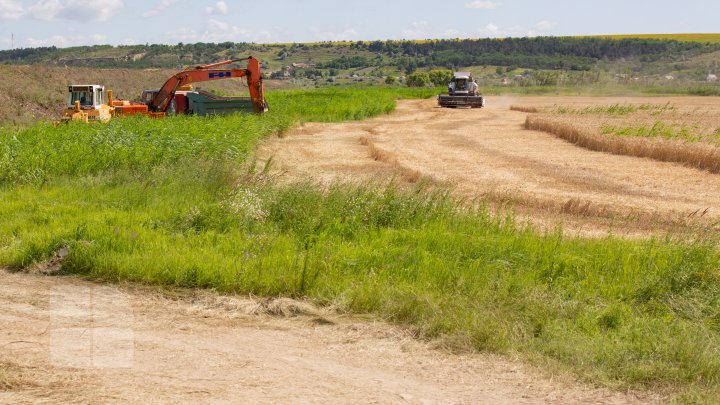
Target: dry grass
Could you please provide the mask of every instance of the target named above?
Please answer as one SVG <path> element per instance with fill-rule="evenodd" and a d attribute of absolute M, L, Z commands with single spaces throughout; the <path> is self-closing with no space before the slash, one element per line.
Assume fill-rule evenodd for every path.
<path fill-rule="evenodd" d="M 599 224 L 611 224 L 612 229 L 620 231 L 629 229 L 655 233 L 660 232 L 666 232 L 678 235 L 683 234 L 701 234 L 705 232 L 720 232 L 720 223 L 714 222 L 707 222 L 704 217 L 709 213 L 709 209 L 683 212 L 662 212 L 620 207 L 576 198 L 564 200 L 549 199 L 531 195 L 508 192 L 487 192 L 477 199 L 474 204 L 486 205 L 499 215 L 511 210 L 522 217 L 539 218 L 561 218 L 563 222 L 567 221 L 571 223 L 576 220 L 590 220 L 595 221 Z"/>
<path fill-rule="evenodd" d="M 367 137 L 361 137 L 359 141 L 361 145 L 368 147 L 370 156 L 373 160 L 391 165 L 402 177 L 406 181 L 410 183 L 417 183 L 423 179 L 423 176 L 421 172 L 407 167 L 400 163 L 395 155 L 390 152 L 380 149 Z"/>
<path fill-rule="evenodd" d="M 12 362 L 6 361 L 0 361 L 0 392 L 12 391 L 15 390 L 28 387 L 33 386 L 23 375 L 23 371 L 21 367 Z"/>
<path fill-rule="evenodd" d="M 569 124 L 543 116 L 527 116 L 525 123 L 525 129 L 547 132 L 576 145 L 587 149 L 615 154 L 654 159 L 660 161 L 678 163 L 691 167 L 708 171 L 712 173 L 720 173 L 720 149 L 712 146 L 697 143 L 689 144 L 684 142 L 660 139 L 631 138 L 610 136 L 579 129 Z"/>
<path fill-rule="evenodd" d="M 527 113 L 539 113 L 540 111 L 538 108 L 530 106 L 520 105 L 511 105 L 509 108 L 510 110 L 515 111 Z"/>

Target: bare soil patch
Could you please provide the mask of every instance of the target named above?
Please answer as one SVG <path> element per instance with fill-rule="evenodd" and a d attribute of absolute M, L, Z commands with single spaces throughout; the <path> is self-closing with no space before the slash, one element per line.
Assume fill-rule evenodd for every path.
<path fill-rule="evenodd" d="M 651 395 L 623 394 L 578 384 L 567 378 L 543 373 L 510 359 L 481 354 L 455 355 L 436 350 L 430 343 L 419 342 L 404 331 L 373 320 L 347 316 L 288 299 L 268 300 L 219 296 L 205 291 L 167 290 L 129 285 L 102 285 L 71 278 L 0 272 L 0 401 L 4 403 L 238 403 L 440 403 L 629 403 L 656 402 L 659 398 Z M 75 344 L 62 351 L 56 350 L 71 337 L 81 341 L 90 335 L 92 341 L 88 348 Z M 130 340 L 131 344 L 108 351 L 122 339 Z M 131 356 L 114 362 L 112 357 L 125 353 Z M 107 331 L 131 331 L 112 335 Z"/>

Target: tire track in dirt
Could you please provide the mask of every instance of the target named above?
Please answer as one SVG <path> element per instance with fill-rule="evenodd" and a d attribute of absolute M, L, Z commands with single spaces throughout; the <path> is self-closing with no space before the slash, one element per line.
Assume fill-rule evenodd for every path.
<path fill-rule="evenodd" d="M 434 100 L 400 100 L 394 113 L 367 121 L 336 124 L 308 124 L 280 139 L 270 139 L 257 151 L 260 160 L 272 157 L 276 167 L 284 172 L 287 182 L 311 178 L 321 183 L 337 181 L 385 181 L 404 177 L 396 170 L 414 172 L 443 184 L 451 184 L 453 195 L 466 200 L 486 199 L 502 203 L 513 200 L 520 215 L 548 228 L 563 222 L 565 228 L 592 235 L 605 234 L 609 230 L 630 235 L 682 230 L 699 226 L 716 226 L 720 218 L 720 176 L 675 164 L 585 150 L 545 133 L 523 129 L 526 113 L 507 110 L 511 100 L 489 96 L 487 109 L 437 109 Z M 363 138 L 377 150 L 392 157 L 390 164 L 374 159 L 359 140 Z M 536 98 L 543 103 L 571 104 L 577 102 L 574 97 Z M 597 98 L 599 104 L 622 103 L 622 99 Z M 521 102 L 532 105 L 534 97 L 524 97 Z M 658 102 L 651 98 L 637 99 L 633 102 Z M 720 100 L 702 100 L 698 103 L 717 103 L 720 109 Z M 686 104 L 693 101 L 684 98 L 673 102 Z M 586 104 L 594 100 L 586 97 L 580 100 Z"/>
<path fill-rule="evenodd" d="M 0 403 L 316 403 L 459 404 L 482 403 L 505 404 L 608 404 L 656 402 L 659 398 L 651 394 L 623 394 L 581 385 L 565 377 L 548 375 L 509 359 L 483 354 L 453 355 L 434 349 L 431 344 L 420 342 L 401 330 L 381 323 L 340 315 L 289 299 L 267 300 L 221 296 L 205 291 L 171 290 L 131 285 L 102 285 L 67 277 L 7 273 L 0 268 L 0 390 Z M 57 345 L 69 343 L 67 337 L 56 332 L 81 331 L 77 338 L 95 337 L 85 348 L 72 339 L 68 348 L 71 362 L 91 356 L 114 354 L 103 347 L 118 339 L 130 339 L 131 358 L 115 368 L 112 361 L 93 367 L 71 366 L 51 361 Z M 127 329 L 132 333 L 114 335 L 99 332 Z M 119 301 L 128 303 L 118 314 L 113 305 Z"/>

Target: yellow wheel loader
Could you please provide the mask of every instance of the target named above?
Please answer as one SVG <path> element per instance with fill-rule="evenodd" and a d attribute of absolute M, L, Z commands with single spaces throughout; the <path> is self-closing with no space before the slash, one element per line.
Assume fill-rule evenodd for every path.
<path fill-rule="evenodd" d="M 103 86 L 95 85 L 72 85 L 68 87 L 69 94 L 66 108 L 63 112 L 62 121 L 101 122 L 105 122 L 110 121 L 114 108 L 105 103 L 105 90 Z"/>

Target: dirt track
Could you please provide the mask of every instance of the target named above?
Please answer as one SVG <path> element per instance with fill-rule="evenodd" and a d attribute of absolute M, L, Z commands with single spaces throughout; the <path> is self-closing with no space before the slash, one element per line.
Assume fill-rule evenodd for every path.
<path fill-rule="evenodd" d="M 536 105 L 569 104 L 663 103 L 719 109 L 720 101 L 715 98 L 602 98 L 574 97 L 521 97 L 515 98 L 489 97 L 487 109 L 438 109 L 434 100 L 401 101 L 395 113 L 368 121 L 339 124 L 309 124 L 281 139 L 272 139 L 261 148 L 259 156 L 266 159 L 272 156 L 275 167 L 289 180 L 314 177 L 318 182 L 384 180 L 392 177 L 413 181 L 423 178 L 442 184 L 449 184 L 457 196 L 470 199 L 484 198 L 496 203 L 510 203 L 533 222 L 553 227 L 561 221 L 568 228 L 586 234 L 604 234 L 610 229 L 617 233 L 636 234 L 677 229 L 699 222 L 705 225 L 720 220 L 720 176 L 670 163 L 590 151 L 575 146 L 546 133 L 522 129 L 527 114 L 508 110 L 510 104 Z"/>
<path fill-rule="evenodd" d="M 287 300 L 267 302 L 238 298 L 222 297 L 209 292 L 167 292 L 160 294 L 157 289 L 95 284 L 71 278 L 0 272 L 0 403 L 328 403 L 468 404 L 473 403 L 617 403 L 640 402 L 636 397 L 586 387 L 528 369 L 517 362 L 486 355 L 450 355 L 434 349 L 395 328 L 365 320 L 324 313 L 305 304 Z"/>

